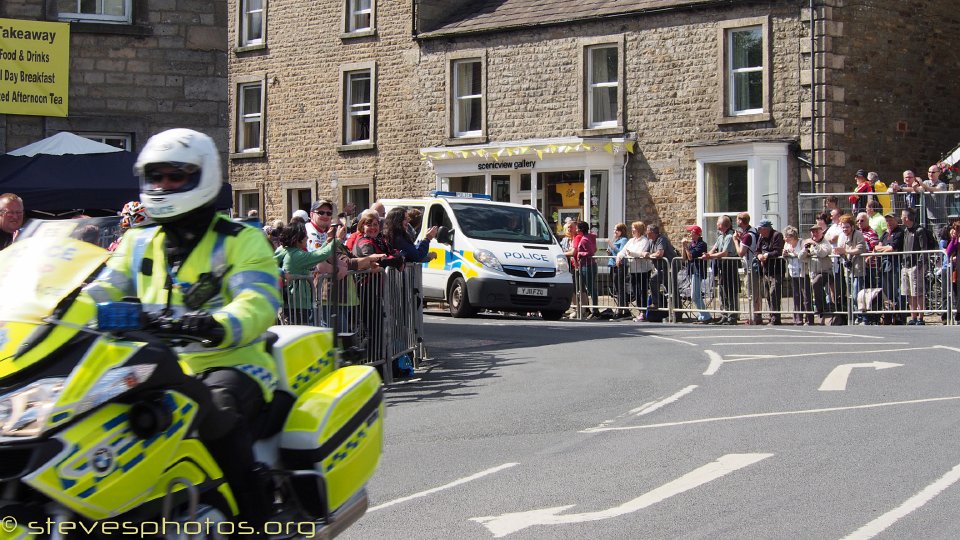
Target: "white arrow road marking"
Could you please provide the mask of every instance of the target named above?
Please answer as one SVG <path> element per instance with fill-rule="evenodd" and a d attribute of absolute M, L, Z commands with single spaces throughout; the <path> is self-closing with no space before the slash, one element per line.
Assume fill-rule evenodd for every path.
<path fill-rule="evenodd" d="M 703 375 L 715 375 L 721 366 L 725 361 L 722 356 L 714 351 L 710 350 L 704 350 L 704 353 L 710 358 L 710 362 L 708 366 Z"/>
<path fill-rule="evenodd" d="M 873 368 L 877 370 L 887 369 L 897 367 L 901 367 L 903 364 L 876 361 L 869 363 L 856 363 L 840 365 L 833 369 L 824 380 L 819 389 L 821 391 L 842 391 L 846 389 L 848 378 L 854 368 Z"/>
<path fill-rule="evenodd" d="M 459 479 L 445 485 L 434 488 L 417 493 L 381 504 L 368 509 L 367 512 L 371 512 L 414 499 L 422 497 L 447 489 L 452 488 L 500 471 L 509 468 L 519 465 L 519 463 L 505 463 L 505 464 L 486 470 L 464 478 Z"/>
<path fill-rule="evenodd" d="M 906 501 L 898 507 L 884 514 L 847 536 L 842 540 L 868 540 L 880 533 L 908 514 L 924 505 L 960 479 L 960 465 L 957 465 L 943 476 Z"/>
<path fill-rule="evenodd" d="M 559 515 L 564 511 L 576 505 L 570 505 L 491 516 L 471 518 L 471 520 L 482 524 L 496 537 L 502 537 L 535 525 L 553 525 L 577 523 L 608 519 L 632 513 L 699 486 L 772 456 L 768 453 L 754 453 L 750 454 L 728 454 L 675 480 L 621 505 L 606 510 L 576 514 Z"/>

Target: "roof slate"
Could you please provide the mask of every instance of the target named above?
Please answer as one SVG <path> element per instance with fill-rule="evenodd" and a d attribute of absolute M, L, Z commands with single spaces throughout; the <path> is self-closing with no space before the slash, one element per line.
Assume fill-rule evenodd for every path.
<path fill-rule="evenodd" d="M 452 15 L 436 29 L 422 33 L 420 37 L 429 37 L 452 34 L 478 32 L 537 25 L 552 24 L 679 7 L 717 3 L 717 0 L 476 0 L 470 7 Z M 725 4 L 740 3 L 745 0 L 725 0 Z"/>

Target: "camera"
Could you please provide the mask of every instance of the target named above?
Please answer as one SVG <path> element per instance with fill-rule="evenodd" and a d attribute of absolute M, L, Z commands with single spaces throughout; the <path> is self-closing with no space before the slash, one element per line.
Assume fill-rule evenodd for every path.
<path fill-rule="evenodd" d="M 382 267 L 386 267 L 399 268 L 404 264 L 404 258 L 395 256 L 389 256 L 379 260 L 378 264 Z"/>

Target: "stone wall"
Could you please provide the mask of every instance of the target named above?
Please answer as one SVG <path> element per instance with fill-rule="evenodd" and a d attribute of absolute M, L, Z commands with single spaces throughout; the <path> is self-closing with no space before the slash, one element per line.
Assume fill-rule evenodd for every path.
<path fill-rule="evenodd" d="M 920 177 L 926 177 L 927 167 L 960 142 L 960 115 L 957 111 L 958 81 L 960 77 L 960 57 L 953 39 L 960 34 L 960 20 L 955 0 L 830 0 L 824 8 L 825 30 L 832 52 L 824 58 L 827 100 L 826 169 L 823 177 L 834 191 L 850 191 L 855 186 L 854 173 L 859 168 L 879 172 L 884 180 L 900 179 L 903 169 L 914 168 Z"/>
<path fill-rule="evenodd" d="M 316 189 L 317 196 L 340 199 L 340 190 L 332 188 L 331 179 L 336 176 L 339 188 L 348 183 L 370 184 L 372 197 L 393 197 L 416 192 L 419 167 L 418 151 L 422 144 L 422 104 L 414 81 L 419 55 L 411 36 L 411 3 L 380 0 L 377 4 L 375 35 L 366 37 L 342 37 L 342 1 L 271 3 L 268 8 L 266 48 L 235 53 L 236 31 L 232 24 L 229 36 L 231 50 L 228 54 L 232 89 L 238 77 L 254 74 L 266 77 L 266 154 L 259 158 L 231 158 L 229 164 L 230 177 L 236 189 L 257 189 L 263 192 L 267 219 L 287 218 L 286 193 L 292 187 Z M 340 151 L 340 70 L 342 66 L 363 62 L 376 62 L 376 143 L 374 149 Z M 232 14 L 237 8 L 235 0 L 228 4 Z"/>
<path fill-rule="evenodd" d="M 626 35 L 626 129 L 638 133 L 637 151 L 628 167 L 626 218 L 662 223 L 674 238 L 696 217 L 696 166 L 690 146 L 725 141 L 768 140 L 799 140 L 807 128 L 799 119 L 800 102 L 809 95 L 800 83 L 800 42 L 806 34 L 797 2 L 763 2 L 763 12 L 753 5 L 671 13 L 487 35 L 425 41 L 419 73 L 429 146 L 441 146 L 445 132 L 445 57 L 448 52 L 471 49 L 487 51 L 488 134 L 491 141 L 570 136 L 578 134 L 582 127 L 578 110 L 579 86 L 577 75 L 581 40 L 585 38 Z M 773 66 L 771 122 L 720 125 L 718 59 L 722 52 L 717 23 L 727 20 L 770 15 Z M 799 170 L 791 159 L 789 184 L 795 193 Z M 426 186 L 434 181 L 430 172 L 422 169 L 421 182 Z"/>
<path fill-rule="evenodd" d="M 63 118 L 7 115 L 3 120 L 6 130 L 0 138 L 0 147 L 9 150 L 28 144 L 59 131 L 132 133 L 134 148 L 139 149 L 150 135 L 171 127 L 190 127 L 210 134 L 221 148 L 225 148 L 227 113 L 227 68 L 225 55 L 227 18 L 225 1 L 201 2 L 190 0 L 168 0 L 161 3 L 136 0 L 133 25 L 71 23 L 69 117 Z M 0 5 L 0 17 L 44 20 L 46 0 L 8 0 Z"/>
<path fill-rule="evenodd" d="M 626 68 L 626 130 L 638 134 L 637 150 L 628 167 L 626 218 L 662 222 L 673 236 L 696 217 L 694 146 L 749 141 L 795 142 L 788 161 L 787 221 L 796 222 L 796 192 L 812 189 L 807 166 L 798 160 L 817 144 L 818 180 L 839 191 L 857 168 L 877 169 L 888 179 L 905 166 L 925 166 L 960 140 L 950 85 L 959 66 L 948 36 L 959 30 L 948 0 L 862 0 L 824 0 L 817 12 L 817 74 L 811 72 L 810 16 L 806 1 L 784 0 L 734 3 L 591 22 L 415 40 L 411 36 L 411 2 L 391 2 L 377 1 L 376 35 L 358 38 L 342 37 L 342 1 L 269 5 L 267 45 L 261 50 L 227 53 L 233 88 L 237 77 L 257 73 L 267 80 L 266 154 L 262 157 L 229 160 L 230 178 L 238 189 L 263 189 L 268 219 L 285 217 L 287 189 L 308 186 L 320 196 L 340 198 L 330 181 L 369 183 L 375 197 L 422 195 L 434 187 L 435 175 L 418 157 L 418 149 L 447 143 L 447 55 L 464 51 L 484 51 L 487 74 L 487 135 L 490 142 L 578 135 L 581 130 L 578 71 L 580 45 L 585 38 L 624 36 Z M 719 29 L 728 20 L 769 16 L 771 61 L 770 119 L 751 123 L 720 123 Z M 352 63 L 377 62 L 376 148 L 362 151 L 341 151 L 339 147 L 341 110 L 340 67 Z M 909 40 L 900 26 L 911 17 L 910 32 L 931 26 L 935 41 Z M 811 140 L 812 90 L 819 98 L 818 140 Z M 902 80 L 936 78 L 933 86 L 902 85 Z M 230 0 L 231 23 L 238 6 Z M 233 28 L 228 43 L 237 42 Z"/>

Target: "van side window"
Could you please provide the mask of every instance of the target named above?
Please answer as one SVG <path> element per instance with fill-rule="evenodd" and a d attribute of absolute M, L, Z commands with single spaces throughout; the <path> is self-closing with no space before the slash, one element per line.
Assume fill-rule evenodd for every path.
<path fill-rule="evenodd" d="M 428 223 L 427 221 L 428 227 L 439 226 L 444 226 L 448 228 L 452 228 L 452 222 L 442 205 L 435 205 L 431 208 Z"/>
<path fill-rule="evenodd" d="M 415 237 L 419 236 L 420 232 L 423 228 L 424 217 L 423 213 L 426 207 L 422 206 L 407 205 L 408 216 L 409 218 L 412 211 L 418 211 L 420 216 L 417 221 L 411 220 L 410 225 L 414 229 L 416 233 Z"/>

